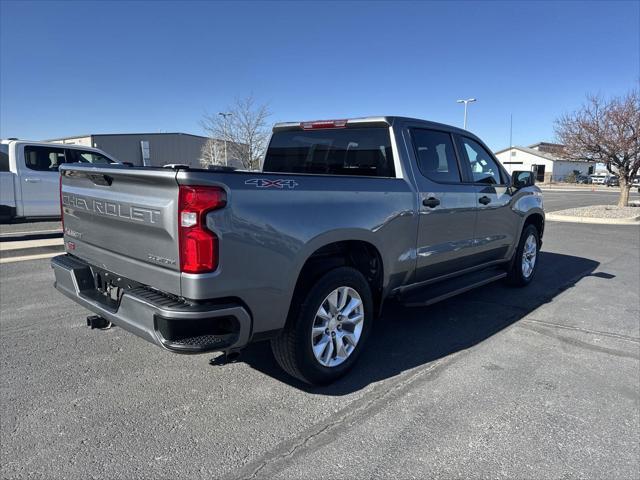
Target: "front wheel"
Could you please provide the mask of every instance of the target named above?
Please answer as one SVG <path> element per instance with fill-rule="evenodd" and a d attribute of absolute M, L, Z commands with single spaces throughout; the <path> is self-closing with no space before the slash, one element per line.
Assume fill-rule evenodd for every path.
<path fill-rule="evenodd" d="M 373 304 L 371 291 L 368 282 L 358 270 L 350 267 L 340 267 L 325 274 L 308 291 L 300 307 L 294 310 L 293 317 L 287 322 L 287 326 L 279 336 L 271 341 L 272 350 L 279 365 L 290 375 L 310 384 L 327 384 L 342 376 L 352 368 L 360 354 L 370 331 L 373 318 Z"/>
<path fill-rule="evenodd" d="M 517 286 L 526 286 L 531 282 L 535 274 L 538 261 L 540 242 L 539 232 L 534 225 L 527 225 L 523 231 L 521 237 L 508 273 L 507 280 L 510 284 Z"/>

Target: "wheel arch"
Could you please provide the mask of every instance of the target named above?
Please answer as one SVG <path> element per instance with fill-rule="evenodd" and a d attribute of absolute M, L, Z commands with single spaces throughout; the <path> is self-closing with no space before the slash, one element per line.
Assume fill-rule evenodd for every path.
<path fill-rule="evenodd" d="M 535 211 L 531 213 L 525 217 L 523 224 L 521 228 L 521 232 L 529 225 L 534 225 L 538 231 L 540 240 L 542 239 L 544 231 L 545 225 L 545 220 L 544 215 L 540 212 Z"/>
<path fill-rule="evenodd" d="M 361 272 L 370 286 L 374 302 L 375 312 L 380 310 L 383 300 L 383 290 L 385 282 L 385 271 L 383 259 L 379 248 L 371 242 L 363 239 L 344 239 L 318 245 L 307 255 L 298 272 L 286 322 L 295 317 L 297 306 L 301 304 L 302 298 L 311 286 L 322 276 L 331 270 L 343 266 L 349 266 Z"/>

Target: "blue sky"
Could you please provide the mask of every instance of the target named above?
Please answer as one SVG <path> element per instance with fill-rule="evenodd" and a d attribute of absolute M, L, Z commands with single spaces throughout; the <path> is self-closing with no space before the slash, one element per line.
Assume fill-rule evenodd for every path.
<path fill-rule="evenodd" d="M 461 126 L 464 109 L 454 102 L 457 98 L 478 97 L 469 112 L 469 128 L 496 150 L 509 144 L 509 115 L 514 115 L 513 143 L 524 145 L 553 138 L 553 120 L 562 113 L 579 107 L 587 92 L 618 96 L 638 84 L 640 77 L 640 2 L 298 2 L 34 2 L 1 1 L 0 8 L 0 136 L 39 139 L 90 133 L 180 131 L 201 134 L 199 120 L 205 112 L 219 112 L 236 97 L 252 93 L 261 102 L 269 103 L 273 121 L 300 120 L 386 114 L 413 116 Z"/>

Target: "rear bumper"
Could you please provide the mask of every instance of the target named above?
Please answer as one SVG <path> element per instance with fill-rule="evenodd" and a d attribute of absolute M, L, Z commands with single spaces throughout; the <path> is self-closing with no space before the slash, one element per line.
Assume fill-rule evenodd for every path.
<path fill-rule="evenodd" d="M 91 265 L 69 255 L 59 255 L 50 261 L 55 273 L 55 288 L 82 306 L 130 332 L 166 349 L 181 353 L 195 353 L 211 351 L 219 351 L 242 348 L 248 343 L 251 336 L 252 324 L 251 317 L 242 305 L 226 303 L 224 304 L 188 303 L 145 287 L 137 287 L 126 290 L 118 303 L 106 297 L 97 290 Z"/>

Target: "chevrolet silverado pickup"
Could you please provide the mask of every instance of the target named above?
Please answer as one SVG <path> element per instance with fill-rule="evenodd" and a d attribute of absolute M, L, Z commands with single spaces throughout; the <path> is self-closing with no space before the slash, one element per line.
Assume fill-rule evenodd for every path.
<path fill-rule="evenodd" d="M 510 176 L 482 141 L 470 132 L 446 125 L 411 118 L 384 116 L 367 118 L 275 124 L 261 171 L 206 170 L 177 166 L 173 168 L 137 168 L 124 166 L 65 164 L 60 168 L 65 254 L 52 259 L 56 289 L 104 319 L 166 349 L 184 353 L 215 351 L 234 353 L 254 341 L 269 340 L 278 363 L 288 374 L 311 384 L 329 383 L 351 369 L 360 355 L 385 299 L 393 297 L 409 305 L 426 305 L 499 279 L 524 287 L 534 278 L 545 223 L 541 191 L 534 185 L 533 172 L 521 171 Z"/>
<path fill-rule="evenodd" d="M 96 148 L 75 145 L 17 140 L 1 140 L 0 145 L 0 221 L 10 221 L 17 218 L 52 217 L 60 217 L 59 188 L 59 166 L 63 163 L 82 163 L 103 164 L 116 163 L 107 154 Z"/>

